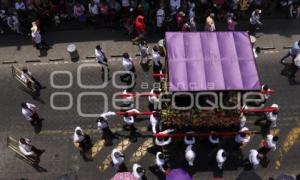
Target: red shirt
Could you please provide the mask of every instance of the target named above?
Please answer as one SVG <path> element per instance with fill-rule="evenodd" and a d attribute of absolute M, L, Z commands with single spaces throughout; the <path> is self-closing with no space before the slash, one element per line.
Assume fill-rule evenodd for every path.
<path fill-rule="evenodd" d="M 142 16 L 138 16 L 135 21 L 135 28 L 137 33 L 139 33 L 143 31 L 145 31 L 145 25 L 143 19 L 145 18 Z"/>

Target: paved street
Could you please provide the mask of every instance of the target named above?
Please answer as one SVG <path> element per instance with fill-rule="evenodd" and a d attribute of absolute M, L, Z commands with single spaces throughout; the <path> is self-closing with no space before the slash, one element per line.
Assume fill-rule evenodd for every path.
<path fill-rule="evenodd" d="M 0 36 L 0 86 L 1 90 L 0 101 L 1 106 L 0 111 L 1 118 L 0 125 L 0 180 L 6 180 L 26 178 L 31 180 L 40 179 L 55 179 L 64 175 L 68 175 L 79 180 L 110 179 L 115 173 L 108 157 L 114 147 L 119 147 L 124 151 L 127 167 L 131 169 L 133 163 L 137 162 L 146 168 L 148 179 L 153 180 L 161 177 L 148 168 L 155 164 L 155 156 L 146 149 L 152 146 L 152 139 L 146 136 L 150 134 L 147 127 L 149 121 L 147 116 L 142 116 L 137 119 L 136 127 L 141 135 L 136 143 L 128 142 L 128 133 L 122 130 L 123 121 L 121 116 L 114 116 L 109 118 L 109 123 L 112 130 L 120 134 L 120 138 L 113 141 L 113 146 L 105 147 L 96 128 L 95 118 L 86 118 L 79 116 L 78 111 L 79 99 L 81 105 L 80 109 L 83 113 L 98 114 L 106 110 L 102 94 L 106 94 L 108 99 L 112 99 L 114 92 L 120 92 L 124 89 L 117 89 L 112 83 L 112 78 L 105 88 L 91 89 L 80 88 L 78 84 L 78 70 L 82 68 L 80 79 L 84 85 L 95 85 L 102 84 L 101 75 L 101 70 L 93 58 L 87 58 L 94 55 L 94 47 L 100 43 L 109 58 L 111 73 L 122 69 L 121 58 L 115 58 L 111 56 L 118 56 L 127 51 L 134 59 L 137 70 L 137 81 L 134 92 L 149 92 L 152 88 L 154 82 L 151 74 L 153 69 L 144 72 L 139 63 L 139 57 L 135 56 L 137 49 L 121 31 L 114 31 L 110 29 L 96 30 L 92 29 L 48 33 L 45 38 L 53 46 L 46 55 L 42 55 L 32 47 L 30 38 L 11 34 Z M 264 31 L 259 34 L 256 46 L 275 48 L 270 50 L 263 50 L 259 55 L 257 62 L 258 69 L 260 74 L 261 82 L 269 85 L 275 91 L 267 104 L 278 103 L 280 108 L 278 126 L 275 132 L 279 135 L 278 149 L 268 154 L 270 161 L 267 168 L 260 167 L 254 171 L 266 180 L 270 176 L 276 176 L 283 173 L 294 175 L 300 172 L 300 106 L 299 102 L 300 94 L 300 85 L 290 85 L 286 77 L 279 75 L 283 67 L 279 62 L 280 58 L 288 51 L 283 47 L 290 46 L 295 41 L 300 39 L 300 21 L 270 20 L 265 23 Z M 44 168 L 47 172 L 38 172 L 32 167 L 15 157 L 14 153 L 6 147 L 6 136 L 11 136 L 17 139 L 21 137 L 30 137 L 34 145 L 47 151 L 42 154 L 40 166 Z M 32 73 L 46 88 L 41 91 L 41 95 L 39 99 L 32 98 L 11 75 L 10 64 L 4 64 L 14 61 L 18 62 L 12 65 L 21 67 L 27 65 Z M 85 162 L 72 142 L 73 131 L 78 125 L 90 135 L 94 144 L 93 149 L 93 161 Z M 35 134 L 33 128 L 22 116 L 20 103 L 25 101 L 35 104 L 39 107 L 39 115 L 44 118 L 42 129 L 39 134 Z M 71 87 L 64 89 L 55 88 L 50 84 L 51 74 L 55 71 L 66 71 L 71 73 L 73 78 Z M 202 160 L 207 158 L 207 154 L 199 152 L 196 163 L 199 169 L 193 170 L 193 179 L 212 179 L 214 174 L 212 168 L 205 168 L 208 162 Z M 81 59 L 77 62 L 72 62 L 66 50 L 66 46 L 71 42 L 76 44 Z M 249 149 L 258 148 L 262 139 L 261 135 L 255 135 L 247 146 L 243 147 L 242 152 L 246 159 Z M 235 179 L 244 168 L 225 168 L 223 178 L 230 180 Z M 50 107 L 51 98 L 55 107 L 67 107 L 71 98 L 65 95 L 52 96 L 58 92 L 69 93 L 74 103 L 70 110 L 55 110 Z M 71 81 L 67 74 L 54 75 L 54 85 L 67 85 Z M 140 111 L 148 111 L 148 99 L 144 97 L 140 100 Z M 260 127 L 254 125 L 252 121 L 248 121 L 247 126 L 253 130 L 260 130 Z M 182 157 L 173 157 L 178 162 L 185 162 L 183 154 Z M 150 47 L 159 40 L 154 35 Z M 112 104 L 109 100 L 108 110 L 114 111 Z M 200 152 L 205 152 L 205 146 L 199 146 Z M 182 163 L 173 165 L 174 167 L 187 166 Z M 83 95 L 87 92 L 99 94 L 97 95 Z M 300 75 L 297 73 L 296 80 L 300 81 Z M 121 84 L 118 77 L 116 83 Z M 25 62 L 33 60 L 37 62 Z"/>

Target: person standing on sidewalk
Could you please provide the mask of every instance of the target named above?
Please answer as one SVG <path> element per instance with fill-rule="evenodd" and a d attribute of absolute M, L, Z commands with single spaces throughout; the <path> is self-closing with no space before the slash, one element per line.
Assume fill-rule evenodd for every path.
<path fill-rule="evenodd" d="M 41 50 L 47 50 L 51 47 L 48 44 L 43 41 L 42 42 L 42 37 L 39 31 L 38 32 L 38 28 L 37 26 L 33 26 L 31 29 L 32 34 L 31 32 L 31 34 L 32 40 L 36 49 Z"/>
<path fill-rule="evenodd" d="M 260 14 L 263 12 L 259 9 L 255 9 L 252 13 L 250 19 L 250 24 L 249 31 L 250 35 L 256 36 L 255 35 L 256 30 L 258 30 L 260 25 L 261 27 L 263 24 L 260 20 Z"/>
<path fill-rule="evenodd" d="M 22 113 L 26 120 L 28 120 L 31 124 L 31 125 L 35 127 L 36 126 L 39 124 L 41 119 L 40 119 L 38 114 L 37 113 L 38 108 L 37 107 L 36 105 L 29 103 L 23 102 L 22 104 L 21 102 L 22 112 Z"/>
<path fill-rule="evenodd" d="M 97 128 L 100 132 L 100 134 L 102 130 L 102 139 L 106 140 L 105 141 L 104 145 L 106 146 L 111 145 L 112 145 L 112 142 L 113 138 L 117 138 L 112 132 L 109 127 L 107 119 L 108 116 L 116 115 L 116 113 L 114 112 L 105 112 L 107 113 L 102 113 L 99 118 L 98 118 L 96 122 L 97 124 Z"/>
<path fill-rule="evenodd" d="M 102 49 L 100 45 L 97 45 L 95 49 L 95 56 L 97 61 L 101 66 L 102 64 L 102 78 L 104 78 L 105 68 L 107 69 L 108 76 L 107 76 L 109 79 L 109 72 L 110 70 L 108 66 L 108 61 L 105 55 L 105 54 Z"/>
<path fill-rule="evenodd" d="M 205 31 L 210 31 L 211 32 L 216 31 L 215 23 L 214 20 L 215 14 L 214 13 L 210 13 L 210 15 L 206 18 Z"/>

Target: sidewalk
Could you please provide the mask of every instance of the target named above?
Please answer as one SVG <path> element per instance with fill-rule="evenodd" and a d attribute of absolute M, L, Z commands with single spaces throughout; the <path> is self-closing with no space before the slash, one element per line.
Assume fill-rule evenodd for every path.
<path fill-rule="evenodd" d="M 115 30 L 107 28 L 105 29 L 99 29 L 87 28 L 78 30 L 68 31 L 50 32 L 43 36 L 43 37 L 52 47 L 47 54 L 40 55 L 40 52 L 32 46 L 31 38 L 27 36 L 21 36 L 13 34 L 5 35 L 0 36 L 0 54 L 1 52 L 0 62 L 9 61 L 16 61 L 21 64 L 27 60 L 39 60 L 43 62 L 47 61 L 50 59 L 59 59 L 70 60 L 70 57 L 66 49 L 67 45 L 71 43 L 75 43 L 79 52 L 80 59 L 84 59 L 88 56 L 94 56 L 94 48 L 96 44 L 101 44 L 108 57 L 112 55 L 120 55 L 126 51 L 133 52 L 138 52 L 137 46 L 133 46 L 128 36 L 124 34 L 124 30 Z M 258 36 L 256 46 L 263 47 L 270 47 L 275 48 L 280 51 L 283 50 L 283 46 L 291 46 L 291 43 L 300 39 L 300 34 L 299 29 L 300 25 L 300 21 L 294 20 L 263 20 L 264 25 L 262 31 L 258 33 Z M 156 34 L 150 33 L 148 38 L 150 42 L 150 47 L 160 39 Z M 248 22 L 244 21 L 238 24 L 237 31 L 244 31 L 248 25 Z M 226 31 L 226 24 L 216 22 L 217 31 Z M 198 29 L 202 29 L 205 25 L 200 25 Z"/>

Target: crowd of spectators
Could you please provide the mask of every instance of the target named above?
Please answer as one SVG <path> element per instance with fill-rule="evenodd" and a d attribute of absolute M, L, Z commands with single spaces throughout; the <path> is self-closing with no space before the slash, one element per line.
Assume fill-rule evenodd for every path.
<path fill-rule="evenodd" d="M 5 26 L 20 34 L 26 34 L 30 33 L 30 29 L 32 22 L 37 21 L 42 32 L 47 30 L 56 26 L 63 26 L 72 23 L 76 23 L 116 27 L 124 27 L 130 33 L 134 32 L 135 19 L 141 15 L 147 28 L 154 27 L 156 31 L 173 30 L 192 31 L 197 29 L 196 24 L 207 21 L 207 17 L 211 18 L 215 21 L 221 21 L 228 22 L 229 31 L 234 29 L 237 19 L 249 19 L 252 12 L 256 9 L 262 9 L 264 15 L 272 15 L 276 12 L 280 11 L 285 13 L 289 17 L 299 19 L 300 11 L 299 0 L 203 0 L 16 0 L 10 1 L 0 0 L 0 15 L 1 21 L 0 28 L 0 32 L 4 33 Z M 208 28 L 214 28 L 210 24 Z"/>

